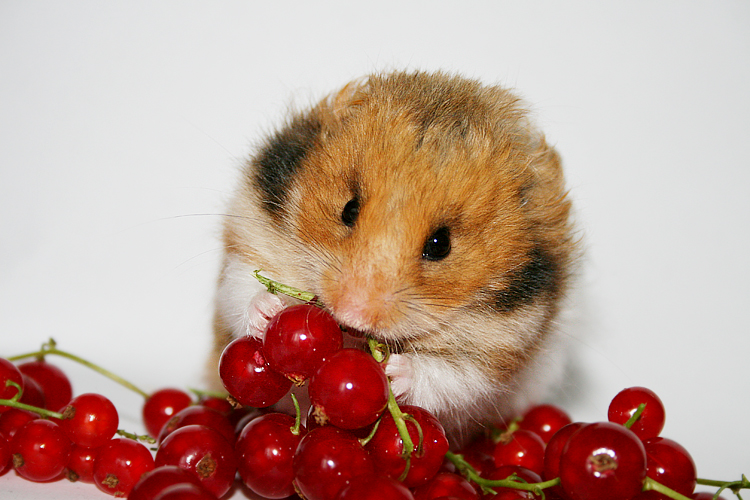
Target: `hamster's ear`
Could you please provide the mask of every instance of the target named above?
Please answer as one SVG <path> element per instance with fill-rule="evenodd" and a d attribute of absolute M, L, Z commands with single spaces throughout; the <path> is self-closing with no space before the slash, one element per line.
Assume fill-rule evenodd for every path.
<path fill-rule="evenodd" d="M 337 92 L 329 96 L 326 103 L 329 112 L 331 116 L 335 121 L 340 122 L 345 121 L 364 101 L 365 96 L 370 88 L 370 78 L 366 76 L 350 82 Z"/>

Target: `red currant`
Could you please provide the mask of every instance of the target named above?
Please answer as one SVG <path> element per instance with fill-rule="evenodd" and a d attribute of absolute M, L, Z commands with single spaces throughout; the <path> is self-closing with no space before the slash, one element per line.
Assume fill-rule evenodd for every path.
<path fill-rule="evenodd" d="M 253 419 L 244 427 L 235 445 L 238 462 L 238 471 L 244 484 L 254 492 L 265 498 L 276 499 L 287 498 L 294 493 L 293 481 L 294 473 L 292 465 L 296 449 L 305 433 L 304 426 L 294 433 L 295 419 L 289 415 L 278 413 L 269 413 Z"/>
<path fill-rule="evenodd" d="M 698 493 L 694 493 L 690 498 L 694 500 L 714 500 L 714 493 L 699 492 Z M 726 500 L 726 498 L 722 496 L 718 496 L 715 500 Z"/>
<path fill-rule="evenodd" d="M 343 429 L 357 429 L 373 423 L 386 408 L 388 397 L 388 382 L 382 367 L 372 356 L 361 350 L 348 348 L 339 351 L 328 359 L 311 378 L 308 390 L 311 402 L 315 409 L 315 415 L 319 422 L 328 422 Z"/>
<path fill-rule="evenodd" d="M 0 475 L 4 474 L 12 466 L 11 457 L 10 444 L 4 436 L 0 435 Z"/>
<path fill-rule="evenodd" d="M 561 484 L 565 492 L 571 500 L 597 500 L 605 498 L 609 500 L 627 500 L 641 491 L 646 474 L 646 454 L 643 444 L 637 436 L 622 425 L 609 422 L 599 422 L 586 425 L 571 435 L 561 455 L 560 468 Z"/>
<path fill-rule="evenodd" d="M 22 375 L 13 363 L 3 358 L 0 358 L 0 399 L 11 399 L 18 393 L 18 389 L 15 387 L 7 384 L 8 380 L 18 384 L 23 389 L 24 384 Z M 0 413 L 4 412 L 10 409 L 11 407 L 0 405 Z"/>
<path fill-rule="evenodd" d="M 241 404 L 254 407 L 267 407 L 279 401 L 290 389 L 292 382 L 283 375 L 270 368 L 264 355 L 261 340 L 248 336 L 236 339 L 226 346 L 220 359 L 219 370 L 220 377 L 225 387 L 231 396 Z"/>
<path fill-rule="evenodd" d="M 99 451 L 99 448 L 88 448 L 76 445 L 73 445 L 66 465 L 67 471 L 66 473 L 69 480 L 74 481 L 80 481 L 86 483 L 94 483 L 93 475 L 94 463 Z"/>
<path fill-rule="evenodd" d="M 697 473 L 695 463 L 686 449 L 678 443 L 666 438 L 656 437 L 644 441 L 647 458 L 647 476 L 687 497 L 692 494 L 697 483 Z M 665 495 L 659 494 L 659 499 L 668 500 Z"/>
<path fill-rule="evenodd" d="M 68 437 L 74 444 L 84 447 L 93 448 L 98 447 L 108 442 L 117 431 L 119 423 L 119 417 L 116 409 L 110 400 L 101 395 L 93 393 L 85 393 L 73 398 L 63 411 L 64 419 L 60 421 L 60 426 L 65 432 Z"/>
<path fill-rule="evenodd" d="M 341 330 L 331 315 L 318 307 L 308 304 L 301 304 L 288 307 L 272 318 L 267 327 L 263 339 L 263 351 L 271 368 L 285 375 L 299 385 L 314 374 L 327 358 L 342 348 L 343 338 Z"/>
<path fill-rule="evenodd" d="M 538 474 L 543 473 L 544 463 L 544 454 L 545 446 L 543 441 L 536 433 L 522 429 L 519 429 L 511 433 L 504 433 L 495 447 L 493 454 L 496 467 L 507 465 L 517 465 L 533 471 Z"/>
<path fill-rule="evenodd" d="M 562 427 L 571 423 L 572 421 L 568 414 L 563 410 L 556 406 L 548 404 L 542 404 L 531 408 L 524 414 L 522 419 L 519 423 L 520 428 L 534 432 L 541 437 L 544 443 L 547 443 L 556 432 Z"/>
<path fill-rule="evenodd" d="M 333 500 L 340 491 L 360 477 L 374 474 L 374 466 L 370 457 L 355 437 L 347 432 L 331 426 L 325 426 L 313 430 L 307 433 L 300 442 L 293 460 L 296 487 L 307 500 Z"/>
<path fill-rule="evenodd" d="M 401 483 L 389 477 L 377 475 L 362 477 L 357 481 L 347 486 L 339 492 L 335 500 L 415 500 L 409 489 Z"/>
<path fill-rule="evenodd" d="M 158 441 L 161 442 L 172 432 L 177 429 L 185 426 L 194 424 L 207 426 L 219 432 L 229 443 L 233 443 L 235 439 L 235 431 L 227 416 L 223 415 L 217 411 L 201 405 L 193 405 L 181 410 L 164 425 L 158 437 Z"/>
<path fill-rule="evenodd" d="M 118 437 L 112 439 L 101 447 L 95 459 L 93 473 L 94 484 L 102 491 L 117 497 L 127 496 L 135 484 L 143 474 L 154 469 L 154 460 L 151 453 L 144 445 L 131 439 Z"/>
<path fill-rule="evenodd" d="M 39 408 L 46 408 L 45 397 L 39 384 L 33 379 L 22 373 L 23 385 L 24 392 L 19 402 Z"/>
<path fill-rule="evenodd" d="M 192 403 L 192 398 L 184 391 L 174 388 L 163 388 L 151 394 L 144 404 L 142 411 L 143 422 L 149 435 L 153 437 L 158 437 L 162 427 L 165 423 L 177 413 L 188 406 Z"/>
<path fill-rule="evenodd" d="M 33 481 L 47 481 L 59 477 L 64 470 L 69 456 L 72 444 L 57 424 L 47 420 L 37 419 L 27 423 L 18 430 L 11 441 L 10 446 L 15 470 L 24 478 Z"/>
<path fill-rule="evenodd" d="M 45 361 L 41 360 L 39 361 L 30 361 L 19 364 L 18 369 L 21 373 L 26 375 L 36 381 L 44 394 L 45 400 L 46 408 L 52 411 L 58 411 L 67 405 L 72 398 L 73 393 L 71 384 L 65 373 L 58 367 Z"/>
<path fill-rule="evenodd" d="M 457 474 L 450 472 L 438 472 L 429 482 L 415 489 L 414 494 L 415 500 L 435 500 L 448 497 L 460 500 L 478 500 L 480 497 L 476 490 L 468 480 Z"/>
<path fill-rule="evenodd" d="M 176 484 L 191 483 L 200 486 L 200 482 L 194 475 L 183 469 L 177 466 L 167 465 L 163 465 L 143 474 L 133 488 L 128 496 L 128 500 L 152 500 L 162 491 L 171 486 Z"/>
<path fill-rule="evenodd" d="M 575 422 L 567 425 L 558 430 L 549 441 L 545 449 L 544 462 L 544 467 L 542 477 L 545 480 L 551 480 L 560 476 L 560 458 L 570 436 L 585 425 L 583 422 Z M 558 485 L 551 488 L 551 491 L 562 497 L 563 492 L 562 488 Z"/>
<path fill-rule="evenodd" d="M 418 422 L 422 432 L 422 448 L 416 448 L 419 444 L 419 433 L 416 426 L 412 421 L 407 419 L 406 426 L 415 448 L 411 456 L 409 470 L 402 483 L 411 488 L 424 484 L 436 474 L 443 463 L 445 454 L 448 450 L 448 442 L 442 426 L 434 415 L 419 407 L 406 405 L 402 405 L 400 410 Z M 376 431 L 371 440 L 367 443 L 366 448 L 373 460 L 378 471 L 394 479 L 400 478 L 406 466 L 406 462 L 402 456 L 403 450 L 403 442 L 392 416 L 387 412 L 382 417 Z"/>
<path fill-rule="evenodd" d="M 608 420 L 615 423 L 624 424 L 631 418 L 641 404 L 646 404 L 645 408 L 640 417 L 630 428 L 642 440 L 658 436 L 662 430 L 665 422 L 665 411 L 662 401 L 652 390 L 642 387 L 632 387 L 623 390 L 614 397 L 609 406 L 608 413 Z"/>
<path fill-rule="evenodd" d="M 166 488 L 155 496 L 152 500 L 217 500 L 215 496 L 200 486 L 189 483 L 177 483 Z"/>
<path fill-rule="evenodd" d="M 157 467 L 164 465 L 176 465 L 190 472 L 200 480 L 202 486 L 216 496 L 221 497 L 230 489 L 234 481 L 237 465 L 234 451 L 232 445 L 218 432 L 208 427 L 200 425 L 188 425 L 174 431 L 163 440 L 156 454 L 155 463 Z"/>
<path fill-rule="evenodd" d="M 29 411 L 16 408 L 11 408 L 4 413 L 0 413 L 0 435 L 4 435 L 9 442 L 12 439 L 18 429 L 30 421 L 37 419 L 38 415 Z"/>

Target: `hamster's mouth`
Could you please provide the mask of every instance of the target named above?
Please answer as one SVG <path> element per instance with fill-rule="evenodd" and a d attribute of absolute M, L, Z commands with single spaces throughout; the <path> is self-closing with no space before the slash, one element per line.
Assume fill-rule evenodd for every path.
<path fill-rule="evenodd" d="M 367 339 L 373 339 L 388 346 L 390 353 L 394 354 L 398 354 L 402 353 L 404 349 L 400 342 L 395 342 L 392 340 L 387 340 L 382 338 L 374 332 L 356 329 L 343 325 L 339 325 L 346 336 L 345 341 L 345 346 L 356 346 L 368 350 L 367 343 Z"/>

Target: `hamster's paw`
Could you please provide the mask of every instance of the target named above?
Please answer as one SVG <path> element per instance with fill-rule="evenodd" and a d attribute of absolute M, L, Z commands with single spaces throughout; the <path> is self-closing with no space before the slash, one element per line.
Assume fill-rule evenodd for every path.
<path fill-rule="evenodd" d="M 412 386 L 414 375 L 414 371 L 412 363 L 408 357 L 400 354 L 391 354 L 388 359 L 385 370 L 386 374 L 391 382 L 391 388 L 394 394 L 397 398 L 406 394 Z"/>
<path fill-rule="evenodd" d="M 261 338 L 270 320 L 280 312 L 287 306 L 279 296 L 266 291 L 260 291 L 253 296 L 245 312 L 246 317 L 244 323 L 246 326 L 246 334 L 257 338 Z"/>

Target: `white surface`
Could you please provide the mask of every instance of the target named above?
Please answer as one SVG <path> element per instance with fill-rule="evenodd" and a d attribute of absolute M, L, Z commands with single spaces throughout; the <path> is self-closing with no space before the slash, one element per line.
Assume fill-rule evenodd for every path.
<path fill-rule="evenodd" d="M 745 2 L 379 2 L 375 3 L 325 2 L 49 2 L 4 0 L 0 12 L 0 356 L 33 350 L 51 335 L 65 348 L 102 364 L 149 390 L 170 385 L 197 386 L 209 342 L 211 303 L 218 262 L 220 213 L 239 164 L 263 132 L 274 126 L 292 101 L 304 105 L 358 75 L 386 68 L 444 69 L 517 87 L 533 107 L 540 122 L 563 156 L 588 252 L 581 292 L 572 329 L 579 371 L 561 400 L 577 420 L 604 419 L 609 399 L 624 386 L 645 385 L 659 392 L 669 411 L 665 433 L 690 449 L 703 477 L 734 479 L 750 471 L 750 397 L 747 356 L 750 351 L 748 232 L 750 225 L 750 147 L 750 7 Z M 1 498 L 103 498 L 91 485 L 34 485 L 7 474 L 0 479 Z M 71 365 L 76 392 L 102 390 L 116 401 L 127 426 L 138 426 L 139 399 Z"/>

